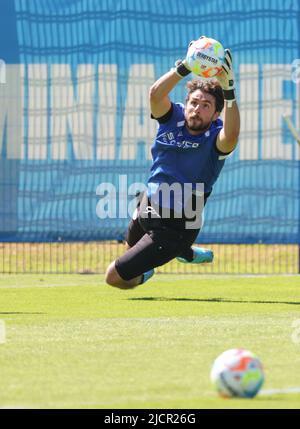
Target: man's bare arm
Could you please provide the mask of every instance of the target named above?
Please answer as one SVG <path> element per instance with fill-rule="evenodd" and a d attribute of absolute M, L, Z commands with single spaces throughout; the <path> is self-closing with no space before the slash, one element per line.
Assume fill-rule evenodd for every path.
<path fill-rule="evenodd" d="M 151 112 L 155 119 L 163 116 L 169 111 L 171 107 L 171 103 L 168 95 L 176 85 L 182 78 L 177 74 L 175 70 L 171 70 L 165 74 L 158 79 L 151 87 L 149 93 Z"/>
<path fill-rule="evenodd" d="M 240 116 L 238 107 L 236 101 L 233 101 L 231 107 L 228 107 L 226 100 L 225 102 L 223 127 L 217 138 L 217 148 L 222 152 L 226 153 L 230 152 L 234 150 L 237 144 L 240 130 Z"/>
<path fill-rule="evenodd" d="M 235 98 L 234 72 L 232 62 L 232 56 L 229 49 L 225 49 L 225 58 L 224 60 L 223 71 L 217 78 L 223 90 L 225 102 L 223 128 L 219 134 L 217 140 L 217 148 L 222 152 L 227 153 L 232 151 L 236 147 L 240 130 L 240 116 L 238 107 Z"/>
<path fill-rule="evenodd" d="M 181 79 L 191 73 L 189 66 L 186 61 L 186 59 L 182 60 L 184 61 L 179 60 L 176 62 L 175 67 L 165 74 L 158 79 L 151 87 L 149 93 L 151 112 L 155 119 L 163 116 L 170 110 L 171 106 L 171 102 L 169 98 L 169 94 Z"/>

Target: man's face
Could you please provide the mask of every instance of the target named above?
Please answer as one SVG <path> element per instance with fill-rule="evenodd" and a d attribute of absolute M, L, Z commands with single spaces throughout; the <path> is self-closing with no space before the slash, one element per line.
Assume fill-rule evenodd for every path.
<path fill-rule="evenodd" d="M 210 126 L 212 121 L 216 120 L 219 116 L 219 112 L 216 112 L 215 98 L 210 94 L 198 89 L 191 93 L 185 107 L 185 115 L 186 125 L 190 133 L 194 135 L 199 134 L 207 130 Z"/>

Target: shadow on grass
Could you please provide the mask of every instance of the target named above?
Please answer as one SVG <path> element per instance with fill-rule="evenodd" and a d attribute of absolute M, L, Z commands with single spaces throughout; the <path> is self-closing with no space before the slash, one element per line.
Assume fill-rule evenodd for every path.
<path fill-rule="evenodd" d="M 43 315 L 47 313 L 35 312 L 0 312 L 0 315 Z"/>
<path fill-rule="evenodd" d="M 296 305 L 300 305 L 300 302 L 278 301 L 265 301 L 261 300 L 261 301 L 234 300 L 219 298 L 202 299 L 194 298 L 184 298 L 178 297 L 178 298 L 156 297 L 140 297 L 136 298 L 128 298 L 128 300 L 139 301 L 167 301 L 190 302 L 196 302 L 217 303 L 215 302 L 224 303 L 243 303 L 247 304 L 251 303 L 256 304 L 277 304 Z"/>

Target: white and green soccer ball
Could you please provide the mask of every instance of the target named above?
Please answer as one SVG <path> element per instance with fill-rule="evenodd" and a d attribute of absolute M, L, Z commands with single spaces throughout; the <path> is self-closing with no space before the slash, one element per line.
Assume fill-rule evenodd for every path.
<path fill-rule="evenodd" d="M 196 75 L 203 78 L 211 78 L 216 76 L 222 72 L 222 67 L 224 60 L 224 49 L 221 43 L 214 39 L 205 36 L 201 36 L 198 40 L 192 42 L 189 47 L 186 58 L 187 63 L 191 71 Z"/>
<path fill-rule="evenodd" d="M 259 391 L 264 381 L 264 373 L 261 361 L 259 359 L 256 355 L 249 351 L 244 349 L 231 349 L 224 352 L 214 361 L 210 376 L 212 382 L 220 396 L 229 398 L 232 397 L 253 398 Z"/>

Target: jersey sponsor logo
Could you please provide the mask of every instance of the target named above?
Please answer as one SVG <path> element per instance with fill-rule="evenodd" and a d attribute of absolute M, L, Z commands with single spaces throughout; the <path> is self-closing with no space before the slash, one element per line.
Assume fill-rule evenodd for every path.
<path fill-rule="evenodd" d="M 157 138 L 157 142 L 165 145 L 174 146 L 185 149 L 190 149 L 190 148 L 194 149 L 198 148 L 201 144 L 200 142 L 191 141 L 179 139 L 177 138 L 179 137 L 183 137 L 183 136 L 182 132 L 180 132 L 176 135 L 175 136 L 173 132 L 167 132 L 162 134 Z"/>
<path fill-rule="evenodd" d="M 177 146 L 183 148 L 198 148 L 200 145 L 200 143 L 194 142 L 190 142 L 185 140 L 181 142 L 177 142 Z"/>

